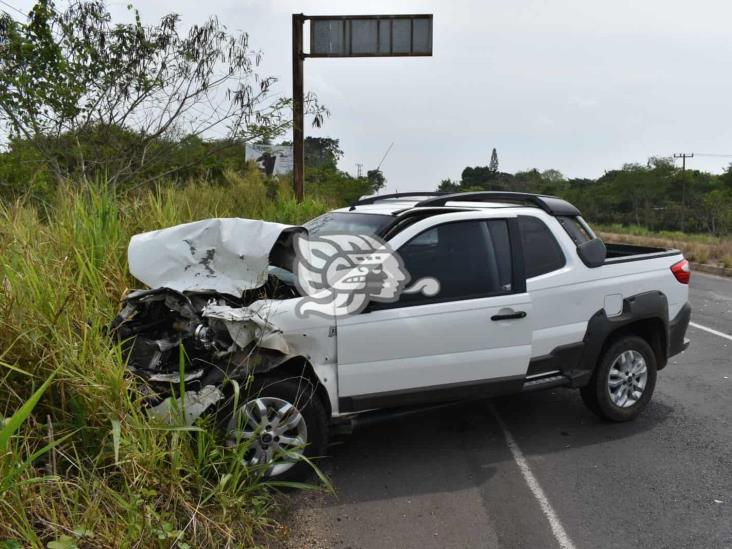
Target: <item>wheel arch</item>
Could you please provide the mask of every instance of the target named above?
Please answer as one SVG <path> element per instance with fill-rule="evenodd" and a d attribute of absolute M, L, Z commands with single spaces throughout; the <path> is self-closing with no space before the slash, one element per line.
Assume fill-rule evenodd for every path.
<path fill-rule="evenodd" d="M 332 415 L 332 407 L 327 390 L 317 375 L 311 361 L 304 355 L 285 355 L 279 352 L 267 349 L 258 348 L 247 352 L 242 351 L 226 364 L 216 368 L 211 368 L 210 373 L 201 379 L 200 385 L 225 385 L 228 380 L 235 380 L 240 383 L 245 382 L 250 376 L 289 377 L 302 377 L 312 383 L 316 390 L 316 395 L 320 398 L 328 416 Z"/>
<path fill-rule="evenodd" d="M 600 356 L 613 344 L 620 339 L 627 336 L 635 336 L 639 337 L 648 343 L 652 350 L 656 359 L 657 369 L 659 370 L 666 366 L 667 358 L 667 339 L 665 326 L 662 319 L 657 317 L 653 317 L 635 321 L 618 328 L 609 334 L 601 349 Z"/>
<path fill-rule="evenodd" d="M 645 340 L 653 350 L 659 371 L 666 365 L 668 354 L 668 302 L 665 294 L 659 291 L 651 291 L 628 297 L 623 300 L 623 308 L 620 315 L 608 317 L 604 309 L 599 310 L 590 318 L 583 342 L 584 346 L 582 356 L 572 376 L 574 386 L 586 385 L 595 369 L 602 354 L 617 340 L 628 335 L 635 335 Z"/>
<path fill-rule="evenodd" d="M 326 411 L 327 417 L 331 417 L 332 413 L 332 408 L 329 396 L 325 387 L 318 377 L 312 364 L 307 357 L 300 355 L 289 356 L 286 360 L 263 372 L 255 370 L 254 375 L 265 373 L 267 375 L 281 377 L 302 377 L 308 380 L 315 388 L 316 394 L 320 399 Z"/>

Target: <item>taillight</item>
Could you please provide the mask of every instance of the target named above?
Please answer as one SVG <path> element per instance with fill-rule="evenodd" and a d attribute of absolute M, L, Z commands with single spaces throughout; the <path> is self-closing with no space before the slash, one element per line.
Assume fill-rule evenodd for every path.
<path fill-rule="evenodd" d="M 670 267 L 671 270 L 675 277 L 680 283 L 684 284 L 688 284 L 690 279 L 691 272 L 689 262 L 685 259 L 681 260 Z"/>

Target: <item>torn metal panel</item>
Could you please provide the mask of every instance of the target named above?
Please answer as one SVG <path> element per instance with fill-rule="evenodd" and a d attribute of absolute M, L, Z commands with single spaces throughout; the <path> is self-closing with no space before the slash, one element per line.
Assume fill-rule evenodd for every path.
<path fill-rule="evenodd" d="M 282 234 L 293 226 L 283 224 L 237 218 L 215 218 L 185 224 L 133 236 L 128 247 L 128 261 L 131 275 L 152 288 L 164 287 L 179 291 L 210 292 L 239 296 L 245 291 L 263 286 L 267 280 L 270 253 Z"/>
<path fill-rule="evenodd" d="M 202 311 L 202 316 L 211 319 L 215 319 L 221 322 L 226 328 L 233 341 L 243 349 L 253 343 L 258 347 L 276 350 L 286 355 L 290 353 L 289 346 L 282 332 L 255 311 L 248 307 L 235 308 L 224 305 L 208 304 Z"/>
<path fill-rule="evenodd" d="M 223 392 L 217 387 L 213 385 L 208 385 L 203 387 L 200 391 L 186 391 L 181 398 L 168 397 L 159 404 L 148 409 L 149 415 L 169 424 L 176 424 L 178 419 L 183 419 L 185 424 L 190 426 L 207 410 L 218 403 L 224 396 Z"/>
<path fill-rule="evenodd" d="M 151 375 L 146 379 L 151 382 L 172 383 L 180 383 L 181 379 L 180 372 L 172 372 L 170 373 L 160 373 Z M 193 371 L 184 373 L 183 378 L 184 383 L 198 379 L 202 377 L 204 373 L 204 369 L 200 369 Z"/>

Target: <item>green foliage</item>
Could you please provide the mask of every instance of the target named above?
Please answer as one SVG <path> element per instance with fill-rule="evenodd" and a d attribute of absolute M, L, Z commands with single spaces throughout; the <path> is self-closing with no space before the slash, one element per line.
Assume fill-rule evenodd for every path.
<path fill-rule="evenodd" d="M 18 540 L 22 546 L 54 546 L 107 547 L 138 545 L 144 547 L 265 545 L 278 530 L 271 516 L 276 503 L 259 470 L 242 466 L 244 447 L 226 448 L 218 444 L 204 427 L 164 426 L 141 414 L 141 396 L 126 374 L 120 351 L 112 345 L 104 330 L 118 310 L 120 297 L 127 288 L 140 286 L 126 272 L 126 248 L 131 234 L 212 216 L 242 216 L 297 224 L 324 212 L 329 205 L 311 198 L 298 205 L 292 196 L 289 180 L 267 180 L 254 169 L 244 174 L 226 171 L 221 184 L 164 185 L 122 194 L 100 181 L 86 187 L 78 184 L 59 187 L 41 208 L 21 199 L 0 207 L 0 408 L 6 415 L 24 419 L 3 424 L 14 431 L 6 453 L 0 452 L 0 479 L 12 469 L 16 477 L 0 497 L 0 540 Z M 29 411 L 40 392 L 39 386 L 54 373 L 37 405 Z"/>
<path fill-rule="evenodd" d="M 128 158 L 119 154 L 120 150 L 133 149 L 139 136 L 132 132 L 116 126 L 110 127 L 94 126 L 82 132 L 66 133 L 56 138 L 39 137 L 34 139 L 12 138 L 6 151 L 0 153 L 0 198 L 11 199 L 26 195 L 43 198 L 51 194 L 56 185 L 53 171 L 32 141 L 45 141 L 43 147 L 58 151 L 54 160 L 61 170 L 70 176 L 83 178 L 85 173 L 105 173 L 110 170 L 120 173 L 124 171 L 135 178 L 125 179 L 122 187 L 132 187 L 147 183 L 151 184 L 162 177 L 170 181 L 181 183 L 191 180 L 205 180 L 213 182 L 223 182 L 226 170 L 244 172 L 249 168 L 245 159 L 243 142 L 232 140 L 205 140 L 196 136 L 189 136 L 180 140 L 164 140 L 160 138 L 150 142 L 148 148 L 150 154 L 160 156 L 159 160 L 151 163 L 137 157 Z"/>
<path fill-rule="evenodd" d="M 41 197 L 49 195 L 55 187 L 55 182 L 53 176 L 40 152 L 25 139 L 17 138 L 11 138 L 6 151 L 0 152 L 0 198 L 11 198 L 26 195 Z"/>
<path fill-rule="evenodd" d="M 49 377 L 11 417 L 3 421 L 0 427 L 0 456 L 5 456 L 8 451 L 11 437 L 15 434 L 22 424 L 28 417 L 48 387 L 54 376 Z M 0 477 L 4 479 L 6 475 Z"/>
<path fill-rule="evenodd" d="M 443 179 L 437 190 L 453 192 L 484 190 L 499 190 L 545 194 L 561 196 L 576 205 L 588 219 L 596 223 L 643 226 L 652 231 L 666 230 L 724 235 L 732 233 L 732 165 L 720 176 L 694 170 L 683 172 L 674 166 L 670 159 L 652 157 L 646 165 L 626 164 L 620 169 L 609 171 L 596 180 L 586 179 L 566 179 L 559 171 L 533 169 L 512 174 L 494 171 L 487 167 L 466 167 L 459 182 Z"/>
<path fill-rule="evenodd" d="M 438 186 L 437 190 L 441 192 L 447 192 L 451 193 L 460 192 L 461 188 L 459 182 L 454 181 L 448 178 L 443 180 L 442 180 Z"/>
<path fill-rule="evenodd" d="M 340 148 L 338 139 L 330 138 L 310 137 L 306 137 L 304 141 L 304 149 L 305 165 L 314 168 L 335 167 L 342 156 L 343 152 Z"/>
<path fill-rule="evenodd" d="M 369 195 L 375 193 L 367 178 L 355 178 L 331 165 L 320 168 L 311 168 L 306 166 L 305 173 L 305 196 L 313 196 L 332 203 L 348 204 L 365 195 Z"/>
<path fill-rule="evenodd" d="M 488 166 L 479 166 L 477 167 L 466 167 L 461 174 L 461 180 L 459 184 L 459 191 L 466 189 L 492 191 L 503 191 L 508 190 L 515 178 L 510 174 L 493 170 Z"/>
<path fill-rule="evenodd" d="M 305 177 L 305 196 L 312 196 L 329 204 L 344 205 L 350 203 L 364 195 L 374 194 L 384 186 L 387 181 L 379 170 L 368 171 L 367 177 L 355 178 L 337 168 L 337 163 L 343 154 L 338 139 L 332 138 L 306 137 L 304 141 Z M 291 141 L 283 141 L 281 145 L 291 145 Z"/>
<path fill-rule="evenodd" d="M 385 187 L 387 181 L 383 173 L 380 169 L 376 169 L 372 170 L 367 170 L 367 179 L 371 188 L 374 193 L 378 192 Z"/>
<path fill-rule="evenodd" d="M 231 33 L 214 17 L 183 32 L 178 14 L 168 14 L 156 25 L 143 25 L 136 10 L 133 23 L 114 23 L 103 0 L 85 0 L 70 3 L 65 11 L 58 11 L 50 0 L 38 0 L 32 9 L 27 23 L 16 21 L 6 14 L 0 15 L 0 122 L 13 138 L 25 140 L 45 162 L 43 181 L 51 174 L 56 183 L 66 178 L 75 180 L 103 178 L 114 184 L 161 178 L 173 173 L 184 178 L 187 169 L 204 170 L 207 159 L 233 144 L 276 136 L 290 125 L 290 99 L 269 97 L 275 79 L 257 74 L 261 54 L 250 49 L 246 33 Z M 319 124 L 326 111 L 309 95 L 306 107 Z M 206 143 L 200 140 L 215 130 L 225 137 Z"/>

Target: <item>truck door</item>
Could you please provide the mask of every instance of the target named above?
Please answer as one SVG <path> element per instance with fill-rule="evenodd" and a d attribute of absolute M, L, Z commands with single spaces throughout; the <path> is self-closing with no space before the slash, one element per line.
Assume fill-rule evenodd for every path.
<path fill-rule="evenodd" d="M 516 218 L 490 218 L 447 222 L 427 229 L 413 237 L 397 250 L 413 282 L 424 277 L 435 277 L 441 286 L 436 295 L 403 294 L 396 303 L 373 304 L 361 314 L 337 318 L 339 407 L 342 412 L 449 400 L 521 390 L 531 355 L 531 300 L 527 293 Z"/>

